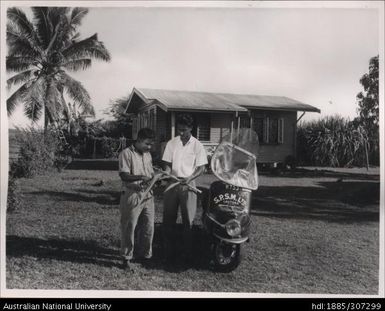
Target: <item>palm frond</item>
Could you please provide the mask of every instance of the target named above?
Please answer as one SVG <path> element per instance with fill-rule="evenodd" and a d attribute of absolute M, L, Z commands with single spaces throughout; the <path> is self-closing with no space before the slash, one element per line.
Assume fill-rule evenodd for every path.
<path fill-rule="evenodd" d="M 103 43 L 97 40 L 97 34 L 94 35 L 81 41 L 76 42 L 63 51 L 63 55 L 68 59 L 72 60 L 82 58 L 89 57 L 106 61 L 110 61 L 110 55 L 107 49 L 105 48 Z"/>
<path fill-rule="evenodd" d="M 24 112 L 25 114 L 31 121 L 36 122 L 41 118 L 43 111 L 43 104 L 39 101 L 32 97 L 31 97 L 27 99 L 24 104 Z"/>
<path fill-rule="evenodd" d="M 47 13 L 54 27 L 62 21 L 62 17 L 67 15 L 70 12 L 71 8 L 69 7 L 48 7 L 48 13 Z"/>
<path fill-rule="evenodd" d="M 71 44 L 72 44 L 76 42 L 78 42 L 78 38 L 80 37 L 80 33 L 76 32 L 71 38 Z"/>
<path fill-rule="evenodd" d="M 31 49 L 30 53 L 34 52 L 37 56 L 41 51 L 40 47 L 40 42 L 35 29 L 34 25 L 29 21 L 24 12 L 17 8 L 9 8 L 7 11 L 8 22 L 7 23 L 7 41 L 11 47 L 13 45 L 12 40 L 22 41 L 24 44 L 28 44 Z M 13 36 L 10 36 L 12 32 Z"/>
<path fill-rule="evenodd" d="M 73 44 L 74 37 L 76 34 L 77 28 L 80 24 L 82 18 L 89 10 L 81 8 L 76 8 L 71 11 L 67 8 L 67 10 L 62 12 L 57 16 L 54 15 L 54 13 L 50 13 L 50 19 L 54 19 L 52 25 L 55 28 L 50 40 L 48 46 L 52 45 L 54 50 L 61 50 Z"/>
<path fill-rule="evenodd" d="M 52 24 L 53 31 L 51 35 L 50 41 L 46 49 L 47 51 L 51 48 L 56 51 L 61 50 L 65 46 L 67 42 L 69 37 L 70 37 L 74 30 L 72 28 L 70 24 L 70 7 L 50 7 L 48 11 L 49 20 Z"/>
<path fill-rule="evenodd" d="M 34 58 L 22 56 L 7 56 L 6 59 L 6 70 L 9 72 L 17 72 L 26 70 L 32 67 L 37 65 L 37 63 Z"/>
<path fill-rule="evenodd" d="M 26 34 L 18 30 L 14 23 L 8 21 L 6 31 L 6 41 L 9 48 L 8 55 L 21 55 L 35 57 L 39 56 L 41 51 L 37 43 L 26 35 Z"/>
<path fill-rule="evenodd" d="M 70 24 L 76 26 L 80 26 L 81 24 L 82 19 L 87 15 L 89 11 L 87 8 L 76 7 L 72 9 L 71 15 Z"/>
<path fill-rule="evenodd" d="M 72 118 L 72 114 L 71 112 L 70 103 L 67 103 L 64 99 L 63 93 L 62 95 L 61 93 L 62 107 L 62 113 L 64 118 L 68 123 Z"/>
<path fill-rule="evenodd" d="M 35 34 L 33 25 L 28 19 L 23 11 L 17 8 L 13 7 L 7 10 L 7 18 L 16 24 L 21 31 L 22 32 L 29 38 L 33 38 Z"/>
<path fill-rule="evenodd" d="M 64 87 L 67 93 L 73 100 L 85 113 L 89 113 L 93 116 L 95 114 L 94 109 L 90 101 L 90 95 L 80 82 L 74 79 L 65 73 L 63 72 L 61 75 L 61 79 Z"/>
<path fill-rule="evenodd" d="M 34 75 L 37 74 L 38 70 L 28 70 L 23 72 L 22 72 L 13 76 L 7 80 L 7 87 L 8 89 L 13 85 L 19 84 L 20 83 L 29 81 L 36 76 Z"/>
<path fill-rule="evenodd" d="M 24 96 L 27 91 L 29 86 L 30 86 L 30 83 L 27 83 L 23 85 L 12 94 L 7 100 L 7 112 L 8 116 L 11 116 L 17 105 L 19 103 L 24 99 Z"/>
<path fill-rule="evenodd" d="M 37 35 L 40 41 L 43 48 L 47 47 L 50 40 L 51 32 L 48 19 L 48 7 L 31 7 L 32 10 L 34 18 L 34 22 L 36 26 L 36 29 Z"/>
<path fill-rule="evenodd" d="M 34 22 L 36 26 L 36 31 L 38 39 L 39 38 L 41 45 L 44 50 L 48 47 L 54 35 L 55 31 L 58 27 L 62 21 L 64 16 L 69 12 L 70 8 L 66 7 L 31 7 L 34 17 Z"/>
<path fill-rule="evenodd" d="M 77 59 L 79 60 L 74 60 L 67 62 L 61 65 L 65 68 L 72 71 L 84 70 L 90 67 L 92 62 L 91 63 L 91 59 Z"/>
<path fill-rule="evenodd" d="M 23 102 L 24 100 L 24 111 L 27 117 L 34 122 L 40 119 L 42 115 L 45 102 L 45 94 L 47 85 L 45 77 L 40 77 L 33 82 L 27 90 L 24 95 Z"/>
<path fill-rule="evenodd" d="M 58 42 L 60 42 L 62 47 L 66 48 L 75 42 L 75 41 L 79 35 L 77 32 L 77 28 L 81 25 L 81 21 L 88 12 L 88 8 L 72 8 L 72 12 L 68 12 L 62 20 L 62 26 L 58 35 Z"/>
<path fill-rule="evenodd" d="M 9 45 L 16 41 L 20 38 L 20 32 L 17 28 L 15 24 L 13 22 L 9 21 L 6 26 L 6 40 Z"/>

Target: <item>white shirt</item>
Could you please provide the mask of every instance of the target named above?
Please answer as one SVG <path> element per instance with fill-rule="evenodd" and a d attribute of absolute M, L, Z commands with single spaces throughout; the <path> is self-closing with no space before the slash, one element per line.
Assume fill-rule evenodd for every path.
<path fill-rule="evenodd" d="M 191 136 L 188 142 L 184 145 L 184 147 L 179 135 L 169 141 L 166 146 L 162 159 L 164 161 L 172 163 L 172 174 L 178 177 L 182 177 L 183 178 L 191 176 L 197 167 L 208 164 L 206 152 L 201 142 L 198 141 L 195 137 Z"/>

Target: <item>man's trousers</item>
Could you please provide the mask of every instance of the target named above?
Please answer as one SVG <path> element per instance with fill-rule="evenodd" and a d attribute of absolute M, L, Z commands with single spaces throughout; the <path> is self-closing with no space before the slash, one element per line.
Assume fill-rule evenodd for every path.
<path fill-rule="evenodd" d="M 135 246 L 135 251 L 138 255 L 138 257 L 148 258 L 152 258 L 152 244 L 154 232 L 154 200 L 152 196 L 146 199 L 138 206 L 139 197 L 139 193 L 129 190 L 127 190 L 121 193 L 120 202 L 121 226 L 121 255 L 128 260 L 132 259 L 134 255 L 135 231 L 137 231 L 138 236 L 137 240 L 139 244 Z"/>
<path fill-rule="evenodd" d="M 197 195 L 185 185 L 179 185 L 164 193 L 163 225 L 164 245 L 165 256 L 168 258 L 175 256 L 175 229 L 178 212 L 178 208 L 180 207 L 183 226 L 183 255 L 186 257 L 191 258 L 193 245 L 192 234 L 192 226 L 196 214 L 197 204 Z M 190 185 L 195 186 L 195 182 L 191 182 Z"/>

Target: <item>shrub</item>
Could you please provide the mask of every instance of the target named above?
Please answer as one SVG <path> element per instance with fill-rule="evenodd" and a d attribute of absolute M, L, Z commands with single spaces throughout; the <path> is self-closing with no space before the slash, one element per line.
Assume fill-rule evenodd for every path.
<path fill-rule="evenodd" d="M 108 137 L 93 137 L 95 136 L 87 137 L 83 137 L 79 136 L 78 138 L 67 139 L 69 143 L 71 151 L 70 153 L 73 157 L 82 158 L 113 158 L 117 157 L 118 153 L 122 147 L 119 139 Z M 127 140 L 127 144 L 131 143 Z"/>
<path fill-rule="evenodd" d="M 19 192 L 19 188 L 17 179 L 14 175 L 13 173 L 10 173 L 8 180 L 8 187 L 7 206 L 7 211 L 11 211 L 16 210 L 20 203 Z"/>
<path fill-rule="evenodd" d="M 104 158 L 112 158 L 117 156 L 116 152 L 118 149 L 120 145 L 120 143 L 119 139 L 116 139 L 108 137 L 102 137 L 99 142 L 98 154 Z"/>
<path fill-rule="evenodd" d="M 23 130 L 18 130 L 16 138 L 20 147 L 18 155 L 18 159 L 13 165 L 12 169 L 14 177 L 32 177 L 43 173 L 54 168 L 60 168 L 63 163 L 62 157 L 66 157 L 68 162 L 68 158 L 66 155 L 66 150 L 63 142 L 59 139 L 58 135 L 55 131 L 49 130 L 44 131 L 39 129 L 30 128 Z"/>

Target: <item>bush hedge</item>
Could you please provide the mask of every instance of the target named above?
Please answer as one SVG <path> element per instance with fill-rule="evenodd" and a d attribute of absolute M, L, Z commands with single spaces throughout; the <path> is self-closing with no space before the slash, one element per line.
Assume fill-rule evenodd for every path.
<path fill-rule="evenodd" d="M 70 160 L 66 149 L 67 145 L 62 141 L 57 132 L 50 130 L 44 130 L 32 128 L 19 130 L 15 137 L 19 146 L 18 159 L 12 163 L 10 175 L 14 176 L 15 178 L 22 177 L 29 178 L 38 175 L 55 168 L 60 169 L 67 164 Z"/>

